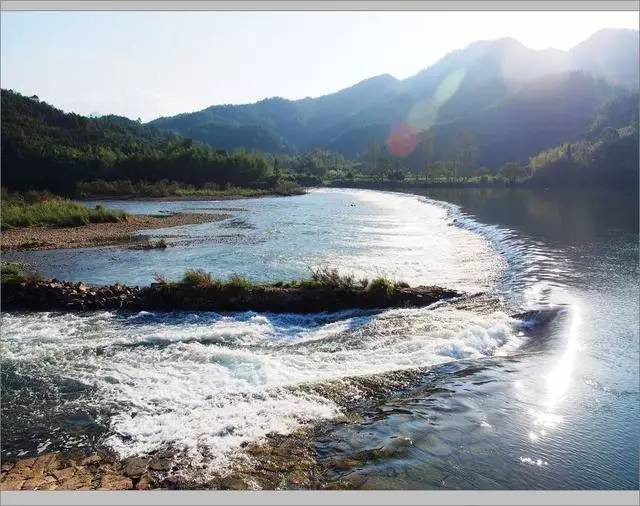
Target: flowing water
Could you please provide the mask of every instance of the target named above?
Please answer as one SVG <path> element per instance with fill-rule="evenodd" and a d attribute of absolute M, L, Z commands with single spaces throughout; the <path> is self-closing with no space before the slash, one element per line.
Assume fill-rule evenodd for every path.
<path fill-rule="evenodd" d="M 216 202 L 101 202 L 136 213 L 195 211 L 232 214 L 226 221 L 144 232 L 171 241 L 168 250 L 131 250 L 119 247 L 6 254 L 35 264 L 45 276 L 96 283 L 147 284 L 158 273 L 176 279 L 188 268 L 201 267 L 219 276 L 242 273 L 259 282 L 306 277 L 309 268 L 325 265 L 360 276 L 383 275 L 415 284 L 434 284 L 485 295 L 486 303 L 443 303 L 431 308 L 293 315 L 245 313 L 4 313 L 2 319 L 2 456 L 14 457 L 52 450 L 106 447 L 123 456 L 148 453 L 169 445 L 216 469 L 224 468 L 244 440 L 256 440 L 273 431 L 286 433 L 308 422 L 333 419 L 344 409 L 329 396 L 295 388 L 301 383 L 321 384 L 341 378 L 420 368 L 419 383 L 368 407 L 360 423 L 331 425 L 315 443 L 320 459 L 350 458 L 352 465 L 335 470 L 336 477 L 355 479 L 365 488 L 637 488 L 639 427 L 638 358 L 638 246 L 637 195 L 605 194 L 570 196 L 524 190 L 442 191 L 424 196 L 361 190 L 316 190 L 304 196 Z"/>

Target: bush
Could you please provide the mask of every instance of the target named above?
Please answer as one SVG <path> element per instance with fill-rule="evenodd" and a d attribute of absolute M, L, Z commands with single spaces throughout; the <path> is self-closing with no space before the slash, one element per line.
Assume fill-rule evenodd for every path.
<path fill-rule="evenodd" d="M 379 277 L 372 280 L 368 283 L 367 290 L 371 293 L 377 296 L 388 297 L 392 296 L 396 290 L 396 284 L 392 282 L 385 278 Z"/>
<path fill-rule="evenodd" d="M 182 283 L 194 287 L 198 287 L 203 288 L 208 287 L 219 286 L 220 282 L 214 278 L 211 274 L 207 272 L 203 269 L 188 269 L 185 273 L 182 279 Z"/>
<path fill-rule="evenodd" d="M 354 290 L 355 286 L 355 281 L 353 277 L 340 275 L 336 269 L 332 269 L 324 267 L 312 271 L 312 275 L 311 279 L 313 283 L 319 286 L 336 289 L 349 290 Z"/>
<path fill-rule="evenodd" d="M 245 276 L 237 274 L 232 274 L 224 285 L 225 288 L 233 289 L 239 291 L 243 291 L 250 290 L 253 285 Z"/>

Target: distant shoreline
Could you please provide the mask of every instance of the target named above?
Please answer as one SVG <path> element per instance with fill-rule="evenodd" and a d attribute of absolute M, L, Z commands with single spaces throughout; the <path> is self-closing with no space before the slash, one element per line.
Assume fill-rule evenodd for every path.
<path fill-rule="evenodd" d="M 164 216 L 160 215 L 130 215 L 126 221 L 102 223 L 92 223 L 76 227 L 20 227 L 3 230 L 1 235 L 0 242 L 2 251 L 24 251 L 79 248 L 106 246 L 121 244 L 134 244 L 147 242 L 147 238 L 136 233 L 141 230 L 156 229 L 196 224 L 215 222 L 228 218 L 229 214 L 215 213 L 178 213 Z"/>
<path fill-rule="evenodd" d="M 276 193 L 270 194 L 244 195 L 178 195 L 160 196 L 156 197 L 152 196 L 128 195 L 111 195 L 99 196 L 83 197 L 75 200 L 82 202 L 105 201 L 141 201 L 145 202 L 162 201 L 221 201 L 247 199 L 255 199 L 271 197 L 288 197 L 298 195 L 304 195 L 306 191 L 299 193 L 294 193 L 289 195 Z"/>

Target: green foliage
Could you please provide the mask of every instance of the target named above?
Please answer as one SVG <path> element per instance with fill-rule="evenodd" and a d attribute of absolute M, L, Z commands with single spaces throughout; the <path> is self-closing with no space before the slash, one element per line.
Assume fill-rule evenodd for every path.
<path fill-rule="evenodd" d="M 290 281 L 281 281 L 269 284 L 257 284 L 252 282 L 244 276 L 237 274 L 233 274 L 226 280 L 217 279 L 202 269 L 191 269 L 186 271 L 180 283 L 192 287 L 212 289 L 236 296 L 241 296 L 246 292 L 260 288 L 309 289 L 319 289 L 345 292 L 355 294 L 370 294 L 378 298 L 387 298 L 392 296 L 401 288 L 409 288 L 408 284 L 402 281 L 396 282 L 380 277 L 370 281 L 366 279 L 357 280 L 352 276 L 339 274 L 336 269 L 324 267 L 312 270 L 310 278 Z M 166 278 L 157 274 L 155 278 L 158 283 L 167 284 Z"/>
<path fill-rule="evenodd" d="M 201 186 L 208 182 L 221 186 L 253 186 L 266 189 L 271 167 L 264 155 L 246 151 L 229 152 L 195 144 L 191 140 L 119 117 L 86 118 L 75 114 L 67 114 L 49 105 L 8 90 L 2 90 L 2 158 L 3 184 L 16 189 L 44 189 L 68 195 L 73 192 L 78 182 L 97 180 L 111 181 L 120 180 L 156 182 L 169 179 L 184 184 Z"/>
<path fill-rule="evenodd" d="M 29 268 L 24 264 L 20 262 L 10 262 L 2 260 L 0 263 L 0 279 L 1 283 L 20 283 L 29 281 L 33 281 L 41 279 L 40 275 L 35 271 Z"/>
<path fill-rule="evenodd" d="M 250 290 L 253 285 L 245 276 L 238 274 L 232 274 L 229 278 L 226 283 L 224 283 L 222 287 L 232 289 L 238 291 L 243 291 Z"/>
<path fill-rule="evenodd" d="M 199 196 L 224 197 L 254 197 L 274 194 L 281 195 L 292 195 L 304 193 L 297 184 L 290 181 L 281 181 L 272 188 L 255 188 L 237 187 L 229 185 L 222 187 L 218 184 L 213 182 L 207 182 L 200 186 L 186 184 L 168 180 L 153 182 L 122 180 L 110 181 L 96 180 L 94 181 L 79 182 L 76 187 L 76 194 L 81 198 L 98 198 L 124 196 L 159 197 L 180 196 L 180 197 Z"/>
<path fill-rule="evenodd" d="M 513 162 L 509 162 L 503 166 L 500 170 L 498 174 L 504 178 L 511 183 L 516 183 L 514 182 L 520 181 L 528 177 L 528 173 L 527 168 Z"/>
<path fill-rule="evenodd" d="M 105 209 L 100 206 L 90 209 L 79 203 L 46 194 L 38 194 L 31 192 L 24 195 L 14 194 L 4 191 L 1 206 L 1 228 L 40 226 L 79 226 L 91 223 L 114 222 L 126 220 L 128 215 L 124 211 Z"/>
<path fill-rule="evenodd" d="M 532 173 L 529 181 L 533 184 L 572 184 L 577 185 L 594 184 L 610 186 L 638 185 L 639 156 L 638 127 L 636 122 L 625 127 L 616 129 L 600 123 L 597 129 L 598 135 L 593 134 L 588 138 L 574 143 L 561 145 L 541 152 L 530 159 L 529 166 Z"/>
<path fill-rule="evenodd" d="M 377 296 L 386 297 L 390 297 L 397 289 L 396 284 L 385 278 L 379 277 L 374 279 L 369 282 L 366 289 Z"/>
<path fill-rule="evenodd" d="M 215 279 L 211 274 L 207 272 L 203 269 L 199 268 L 200 269 L 190 269 L 186 271 L 182 279 L 182 284 L 194 287 L 205 288 L 209 288 L 219 286 L 220 284 L 219 280 Z"/>

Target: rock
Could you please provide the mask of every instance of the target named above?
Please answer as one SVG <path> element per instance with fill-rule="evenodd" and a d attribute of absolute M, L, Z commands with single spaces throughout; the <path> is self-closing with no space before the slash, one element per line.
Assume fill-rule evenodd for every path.
<path fill-rule="evenodd" d="M 26 481 L 22 479 L 4 479 L 0 485 L 0 490 L 8 491 L 11 490 L 21 490 L 23 483 Z"/>
<path fill-rule="evenodd" d="M 96 454 L 83 458 L 80 462 L 80 466 L 85 466 L 98 463 L 102 461 L 102 457 Z"/>
<path fill-rule="evenodd" d="M 21 470 L 27 468 L 31 468 L 35 462 L 37 458 L 25 458 L 27 459 L 23 459 L 16 462 L 14 467 L 14 471 Z"/>
<path fill-rule="evenodd" d="M 238 476 L 234 475 L 227 475 L 229 476 L 222 477 L 219 481 L 219 487 L 224 490 L 245 490 L 248 488 L 247 484 L 244 479 Z"/>
<path fill-rule="evenodd" d="M 37 457 L 32 467 L 33 471 L 36 472 L 43 473 L 54 467 L 58 459 L 56 454 L 52 453 L 47 453 L 49 454 L 44 454 Z"/>
<path fill-rule="evenodd" d="M 55 470 L 51 473 L 61 482 L 62 482 L 72 478 L 74 476 L 75 472 L 75 468 L 73 467 L 68 467 L 63 469 L 57 470 Z"/>
<path fill-rule="evenodd" d="M 109 473 L 104 475 L 101 480 L 100 484 L 100 488 L 104 490 L 129 490 L 133 488 L 133 484 L 131 479 L 125 476 L 117 474 L 113 474 Z"/>
<path fill-rule="evenodd" d="M 127 459 L 124 470 L 124 474 L 129 477 L 133 478 L 138 477 L 144 474 L 147 470 L 148 463 L 148 459 L 137 457 L 134 457 Z"/>
<path fill-rule="evenodd" d="M 137 484 L 136 487 L 137 490 L 149 490 L 153 488 L 153 482 L 151 478 L 148 474 L 143 474 Z"/>
<path fill-rule="evenodd" d="M 15 464 L 12 462 L 5 462 L 1 464 L 0 469 L 3 472 L 7 472 L 12 469 Z"/>
<path fill-rule="evenodd" d="M 358 460 L 349 458 L 339 458 L 332 461 L 331 466 L 338 470 L 348 470 L 356 467 L 362 463 Z"/>
<path fill-rule="evenodd" d="M 156 457 L 149 463 L 149 468 L 156 471 L 169 471 L 172 466 L 172 459 L 160 457 Z"/>
<path fill-rule="evenodd" d="M 22 490 L 41 490 L 45 488 L 50 489 L 51 486 L 56 486 L 56 479 L 51 476 L 45 476 L 41 475 L 25 481 L 22 486 Z"/>
<path fill-rule="evenodd" d="M 60 490 L 90 490 L 92 483 L 92 475 L 87 471 L 83 468 L 76 468 L 73 476 L 66 480 L 62 481 L 58 488 Z"/>

